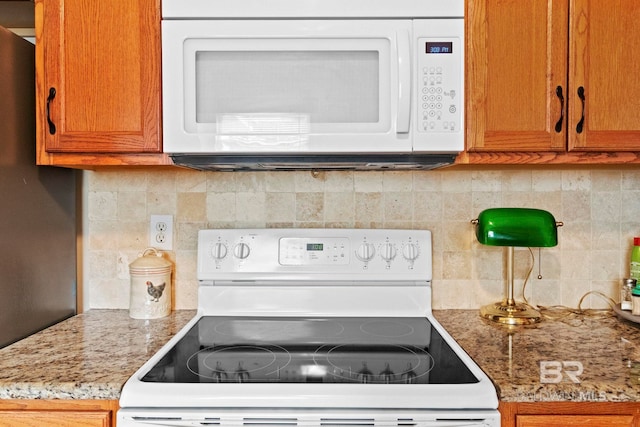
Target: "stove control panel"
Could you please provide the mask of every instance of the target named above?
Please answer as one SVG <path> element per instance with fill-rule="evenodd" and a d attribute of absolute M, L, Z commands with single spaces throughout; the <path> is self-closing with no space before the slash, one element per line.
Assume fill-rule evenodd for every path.
<path fill-rule="evenodd" d="M 349 264 L 350 260 L 349 243 L 348 239 L 337 237 L 325 237 L 308 238 L 289 237 L 280 239 L 279 250 L 279 262 L 283 265 L 333 265 L 340 264 L 344 265 Z"/>
<path fill-rule="evenodd" d="M 198 279 L 206 281 L 221 280 L 269 280 L 273 279 L 310 280 L 425 280 L 431 280 L 432 266 L 431 233 L 425 230 L 351 229 L 216 229 L 218 230 L 200 230 L 198 240 Z"/>

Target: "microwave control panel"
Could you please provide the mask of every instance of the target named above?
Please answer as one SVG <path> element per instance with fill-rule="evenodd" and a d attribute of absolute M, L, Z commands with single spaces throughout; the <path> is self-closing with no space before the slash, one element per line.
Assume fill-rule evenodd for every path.
<path fill-rule="evenodd" d="M 418 38 L 417 69 L 418 104 L 418 131 L 427 132 L 458 132 L 462 131 L 463 92 L 461 71 L 462 51 L 459 38 Z"/>

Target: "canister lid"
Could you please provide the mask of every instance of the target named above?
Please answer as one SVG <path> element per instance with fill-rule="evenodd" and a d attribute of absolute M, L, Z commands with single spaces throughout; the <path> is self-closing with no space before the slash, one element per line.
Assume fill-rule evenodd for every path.
<path fill-rule="evenodd" d="M 157 251 L 155 248 L 148 248 L 140 254 L 138 258 L 129 265 L 130 272 L 133 274 L 138 273 L 143 273 L 147 274 L 152 273 L 164 273 L 170 270 L 172 265 L 171 262 L 164 258 L 162 252 Z"/>
<path fill-rule="evenodd" d="M 631 291 L 632 295 L 635 296 L 640 296 L 640 287 L 636 285 Z"/>
<path fill-rule="evenodd" d="M 634 246 L 640 246 L 640 237 L 634 237 L 633 242 Z"/>

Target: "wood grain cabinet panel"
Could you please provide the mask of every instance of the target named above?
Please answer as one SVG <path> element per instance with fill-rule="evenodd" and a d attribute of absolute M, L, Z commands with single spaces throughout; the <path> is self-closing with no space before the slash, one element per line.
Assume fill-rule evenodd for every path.
<path fill-rule="evenodd" d="M 53 411 L 49 412 L 45 411 L 0 411 L 0 427 L 40 427 L 44 426 L 53 427 L 111 427 L 112 425 L 110 412 L 95 412 Z"/>
<path fill-rule="evenodd" d="M 500 402 L 499 409 L 501 416 L 501 427 L 507 427 L 640 427 L 640 402 L 581 402 L 563 401 L 561 402 Z"/>
<path fill-rule="evenodd" d="M 516 427 L 633 427 L 633 416 L 615 415 L 523 415 L 517 416 L 516 423 Z"/>
<path fill-rule="evenodd" d="M 596 163 L 637 161 L 635 152 L 640 152 L 640 80 L 636 77 L 640 71 L 640 51 L 634 45 L 640 37 L 640 3 L 635 0 L 614 0 L 603 2 L 584 0 L 468 0 L 466 8 L 466 90 L 467 94 L 466 117 L 467 152 L 472 153 L 521 153 L 521 162 L 526 163 L 527 159 L 545 162 L 543 153 L 557 153 L 547 159 L 563 155 L 566 163 L 579 163 L 581 156 Z"/>
<path fill-rule="evenodd" d="M 145 1 L 141 0 L 36 0 L 36 48 L 37 158 L 38 164 L 167 164 L 167 158 L 162 154 L 161 133 L 161 71 L 160 0 Z"/>
<path fill-rule="evenodd" d="M 118 400 L 85 400 L 39 399 L 34 400 L 12 399 L 0 399 L 0 427 L 116 427 L 116 414 L 118 407 Z"/>

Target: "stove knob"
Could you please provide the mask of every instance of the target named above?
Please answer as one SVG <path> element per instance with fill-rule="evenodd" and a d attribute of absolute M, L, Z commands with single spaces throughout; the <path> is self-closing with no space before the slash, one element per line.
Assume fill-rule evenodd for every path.
<path fill-rule="evenodd" d="M 356 256 L 360 261 L 367 262 L 373 259 L 375 255 L 375 247 L 373 244 L 364 242 L 366 243 L 362 243 L 356 251 Z"/>
<path fill-rule="evenodd" d="M 403 248 L 403 257 L 408 261 L 413 261 L 417 259 L 419 255 L 419 247 L 415 244 L 411 243 L 407 243 Z"/>
<path fill-rule="evenodd" d="M 386 243 L 381 246 L 381 256 L 384 260 L 388 262 L 393 260 L 396 256 L 397 252 L 394 244 L 389 242 Z"/>
<path fill-rule="evenodd" d="M 238 243 L 234 248 L 234 256 L 239 259 L 245 259 L 249 256 L 250 252 L 250 248 L 248 244 L 244 243 Z"/>
<path fill-rule="evenodd" d="M 227 254 L 227 247 L 224 243 L 220 242 L 216 242 L 218 243 L 215 243 L 212 249 L 211 253 L 214 259 L 219 260 L 221 260 L 225 258 Z"/>

